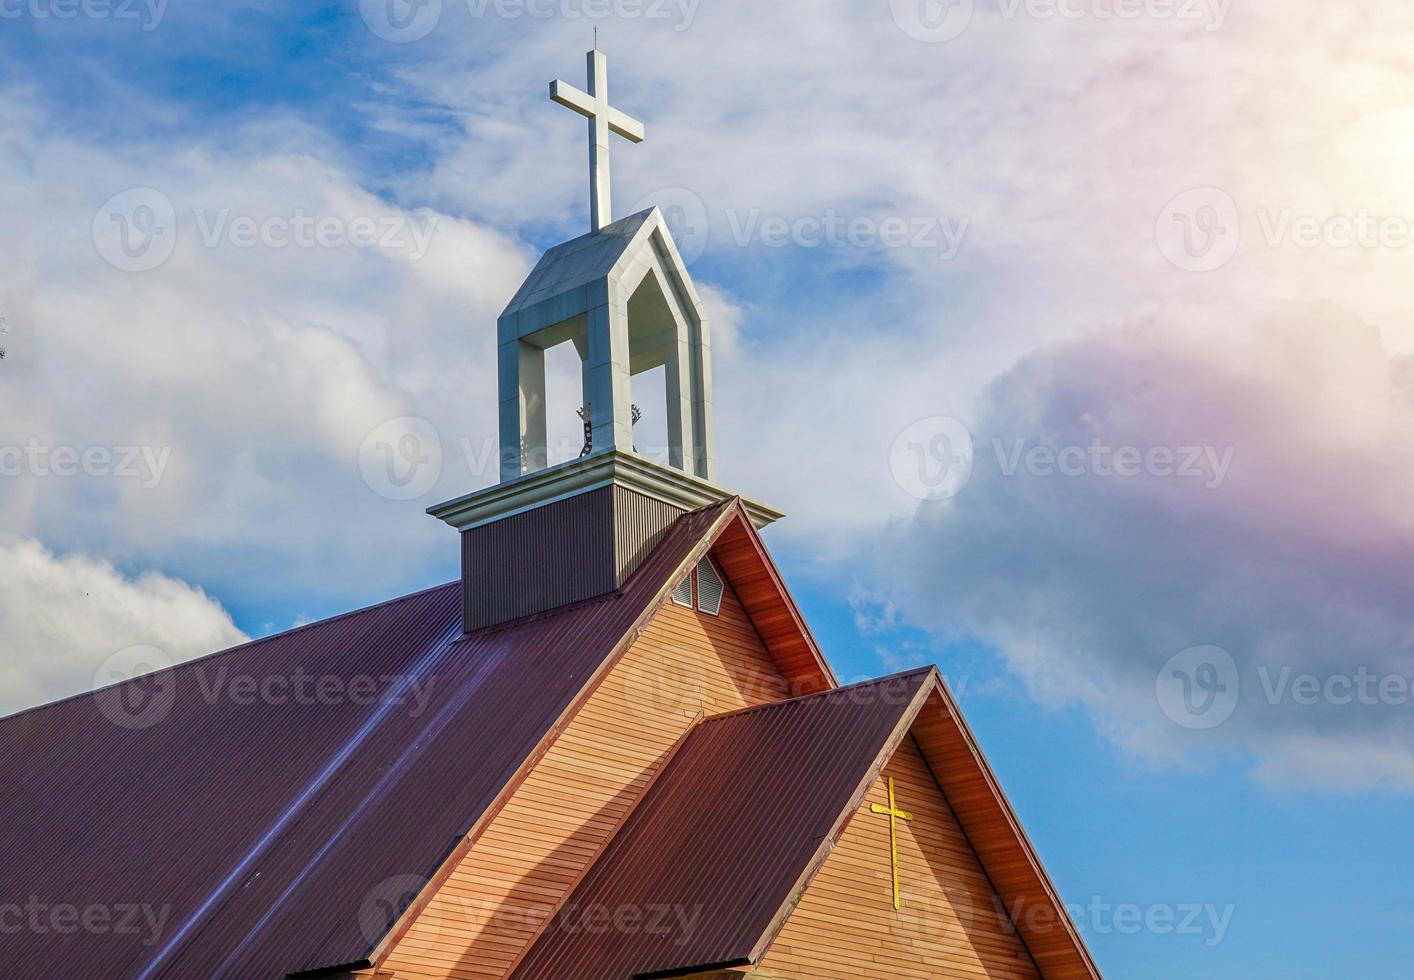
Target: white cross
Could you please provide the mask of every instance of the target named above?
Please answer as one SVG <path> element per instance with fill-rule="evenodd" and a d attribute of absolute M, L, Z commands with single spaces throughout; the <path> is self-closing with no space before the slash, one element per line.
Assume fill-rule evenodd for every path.
<path fill-rule="evenodd" d="M 590 168 L 590 214 L 592 230 L 597 231 L 612 222 L 609 153 L 609 135 L 611 131 L 635 143 L 642 142 L 646 138 L 643 124 L 609 105 L 606 56 L 597 49 L 587 53 L 588 94 L 561 80 L 550 81 L 549 90 L 551 99 L 588 117 Z"/>

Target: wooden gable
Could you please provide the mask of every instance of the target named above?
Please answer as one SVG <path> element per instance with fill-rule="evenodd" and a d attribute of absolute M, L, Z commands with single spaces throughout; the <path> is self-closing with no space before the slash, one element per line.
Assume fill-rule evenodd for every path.
<path fill-rule="evenodd" d="M 1030 980 L 1041 976 L 913 738 L 904 739 L 871 787 L 830 854 L 751 977 L 856 979 L 865 977 L 916 978 L 998 978 Z M 888 779 L 894 779 L 897 807 L 912 814 L 912 821 L 896 821 L 901 907 L 894 909 L 889 818 L 872 810 L 889 804 Z"/>
<path fill-rule="evenodd" d="M 800 661 L 802 643 L 789 644 L 791 677 L 786 676 L 769 650 L 728 573 L 720 610 L 714 615 L 665 600 L 624 654 L 604 676 L 505 805 L 441 879 L 379 965 L 378 977 L 482 979 L 508 976 L 529 945 L 614 834 L 681 738 L 702 718 L 787 698 L 803 685 L 818 689 L 834 683 L 818 668 L 812 677 Z M 763 595 L 779 580 L 735 556 L 731 568 L 738 577 L 752 571 L 745 584 L 752 603 L 788 604 L 790 600 Z M 741 522 L 731 540 L 742 543 Z"/>
<path fill-rule="evenodd" d="M 877 770 L 871 785 L 827 856 L 813 873 L 778 933 L 768 938 L 746 976 L 770 978 L 948 977 L 1065 980 L 1098 980 L 1100 974 L 941 675 L 934 670 L 932 685 L 910 721 L 908 733 Z M 873 808 L 889 806 L 888 778 L 895 780 L 896 806 L 913 814 L 913 821 L 896 821 L 900 884 L 899 909 L 894 908 L 889 820 Z"/>

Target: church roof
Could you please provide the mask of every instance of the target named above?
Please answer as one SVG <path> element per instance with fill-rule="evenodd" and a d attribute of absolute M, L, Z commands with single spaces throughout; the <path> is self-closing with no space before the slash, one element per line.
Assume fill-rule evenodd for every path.
<path fill-rule="evenodd" d="M 513 976 L 514 980 L 557 980 L 569 976 L 592 980 L 703 970 L 753 963 L 784 920 L 784 913 L 832 842 L 847 812 L 851 812 L 906 729 L 905 721 L 929 689 L 935 669 L 926 669 L 705 719 L 692 730 L 602 856 L 549 925 Z M 643 929 L 599 931 L 578 926 L 598 910 L 636 910 L 645 920 Z"/>
<path fill-rule="evenodd" d="M 904 737 L 912 736 L 1042 976 L 1059 980 L 1097 980 L 1099 973 L 937 668 L 928 668 L 705 719 L 688 734 L 618 832 L 513 973 L 513 980 L 614 980 L 676 976 L 759 964 L 876 778 Z M 595 916 L 622 914 L 625 909 L 639 914 L 638 929 L 588 929 Z"/>
<path fill-rule="evenodd" d="M 566 713 L 725 526 L 746 520 L 734 499 L 681 517 L 621 592 L 462 637 L 459 584 L 450 584 L 238 647 L 151 677 L 0 719 L 0 756 L 25 759 L 0 799 L 0 856 L 9 892 L 50 904 L 148 910 L 163 923 L 155 939 L 149 930 L 23 931 L 6 939 L 5 963 L 13 975 L 183 977 L 264 976 L 361 962 L 384 939 L 392 920 L 516 780 Z M 104 712 L 115 704 L 139 704 L 143 696 L 170 699 L 158 724 L 116 725 Z M 235 695 L 242 678 L 291 682 L 269 694 Z M 379 696 L 354 698 L 355 684 L 367 677 Z M 349 694 L 327 699 L 316 694 L 321 680 Z M 302 695 L 292 693 L 298 677 L 314 678 Z"/>
<path fill-rule="evenodd" d="M 0 800 L 0 854 L 9 892 L 47 907 L 102 908 L 129 929 L 26 929 L 7 937 L 4 960 L 15 976 L 264 977 L 359 968 L 378 963 L 687 572 L 709 551 L 737 593 L 779 669 L 799 691 L 835 684 L 737 498 L 680 517 L 621 590 L 463 636 L 458 582 L 240 646 L 157 674 L 0 719 L 0 755 L 24 760 Z M 1098 975 L 945 685 L 932 668 L 705 719 L 691 728 L 565 906 L 676 907 L 695 916 L 688 935 L 671 931 L 593 937 L 550 925 L 532 945 L 515 978 L 616 978 L 759 961 L 898 740 L 911 732 L 1005 904 L 1044 976 L 1067 979 Z M 1026 911 L 1041 905 L 1062 928 L 1033 929 Z"/>

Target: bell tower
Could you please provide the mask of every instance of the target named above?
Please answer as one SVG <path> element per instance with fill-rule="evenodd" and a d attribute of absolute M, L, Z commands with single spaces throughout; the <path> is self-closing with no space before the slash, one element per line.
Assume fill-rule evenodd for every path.
<path fill-rule="evenodd" d="M 588 52 L 588 93 L 560 81 L 550 82 L 551 99 L 587 117 L 589 138 L 591 231 L 547 250 L 497 320 L 500 484 L 430 508 L 428 512 L 462 531 L 464 626 L 470 632 L 619 589 L 679 515 L 734 495 L 715 484 L 710 329 L 701 302 L 661 212 L 655 208 L 612 221 L 609 169 L 610 133 L 641 143 L 644 125 L 608 104 L 606 56 L 596 50 Z M 585 444 L 580 458 L 549 466 L 545 351 L 569 341 L 580 357 Z M 634 450 L 633 429 L 638 411 L 631 398 L 631 378 L 660 366 L 665 372 L 666 404 L 646 409 L 663 413 L 668 440 L 662 464 Z M 771 507 L 743 500 L 758 528 L 784 516 Z"/>
<path fill-rule="evenodd" d="M 548 466 L 545 382 L 545 350 L 570 341 L 580 355 L 587 456 L 634 450 L 631 377 L 658 367 L 665 368 L 666 406 L 649 406 L 666 414 L 668 465 L 705 481 L 713 479 L 712 412 L 709 322 L 660 212 L 655 207 L 548 250 L 498 320 L 501 480 L 509 482 Z"/>

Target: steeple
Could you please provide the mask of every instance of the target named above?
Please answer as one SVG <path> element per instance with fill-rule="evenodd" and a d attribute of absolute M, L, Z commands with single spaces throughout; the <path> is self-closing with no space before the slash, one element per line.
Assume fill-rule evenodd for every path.
<path fill-rule="evenodd" d="M 642 408 L 663 415 L 667 424 L 667 465 L 701 479 L 712 480 L 714 470 L 710 326 L 699 297 L 661 213 L 655 207 L 548 250 L 498 320 L 501 480 L 510 481 L 545 468 L 548 463 L 544 351 L 563 343 L 572 343 L 581 360 L 582 404 L 586 409 L 588 455 L 634 451 L 631 377 L 662 366 L 665 370 L 666 404 Z"/>
<path fill-rule="evenodd" d="M 608 103 L 606 57 L 596 49 L 588 53 L 589 93 L 558 80 L 550 84 L 551 99 L 588 117 L 591 232 L 548 249 L 497 320 L 500 484 L 430 508 L 428 512 L 462 531 L 466 627 L 469 631 L 621 587 L 648 549 L 678 516 L 734 495 L 715 484 L 710 326 L 699 296 L 661 212 L 656 207 L 612 221 L 608 153 L 609 133 L 642 142 L 644 125 Z M 580 458 L 549 465 L 545 351 L 569 343 L 580 358 L 582 393 L 578 403 L 555 411 L 578 412 L 585 421 L 585 451 Z M 630 397 L 633 376 L 664 367 L 666 404 L 642 406 L 643 413 L 661 413 L 668 436 L 662 463 L 636 452 L 632 432 L 639 410 Z M 755 524 L 762 526 L 784 515 L 766 505 L 743 501 Z"/>

